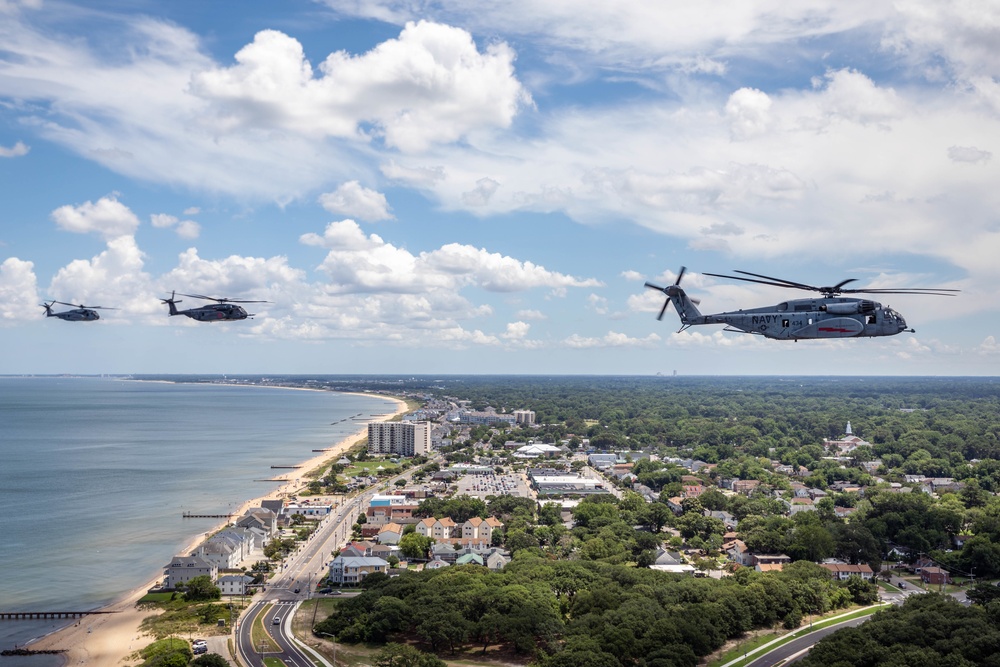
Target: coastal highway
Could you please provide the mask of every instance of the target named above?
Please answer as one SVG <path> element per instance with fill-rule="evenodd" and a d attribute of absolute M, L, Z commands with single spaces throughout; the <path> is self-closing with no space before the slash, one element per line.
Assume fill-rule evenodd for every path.
<path fill-rule="evenodd" d="M 287 666 L 308 667 L 314 664 L 301 645 L 292 638 L 291 618 L 301 601 L 309 598 L 316 583 L 326 576 L 329 562 L 351 535 L 351 528 L 374 494 L 389 486 L 396 479 L 409 477 L 410 471 L 386 482 L 375 485 L 354 498 L 347 499 L 319 523 L 313 534 L 288 557 L 264 590 L 256 596 L 256 600 L 241 616 L 237 624 L 235 642 L 238 661 L 246 667 L 263 667 L 263 657 L 279 657 Z M 262 655 L 259 646 L 254 645 L 252 631 L 254 625 L 268 633 L 281 651 Z M 273 621 L 276 615 L 280 619 L 277 625 Z"/>
<path fill-rule="evenodd" d="M 333 558 L 331 554 L 350 537 L 352 526 L 365 503 L 376 492 L 372 489 L 340 505 L 333 513 L 322 520 L 310 538 L 288 557 L 252 605 L 242 614 L 237 626 L 235 643 L 238 662 L 247 667 L 263 667 L 263 657 L 280 658 L 286 665 L 304 667 L 313 664 L 302 648 L 291 637 L 291 618 L 301 601 L 309 597 L 314 582 L 318 582 L 327 572 L 326 564 Z M 255 625 L 268 633 L 280 651 L 262 654 L 260 646 L 254 643 L 252 629 Z M 276 616 L 280 619 L 277 625 L 272 621 Z"/>

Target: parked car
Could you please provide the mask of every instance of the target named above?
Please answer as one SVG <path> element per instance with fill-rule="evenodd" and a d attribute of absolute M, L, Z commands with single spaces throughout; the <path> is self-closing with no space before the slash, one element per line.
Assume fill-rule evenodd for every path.
<path fill-rule="evenodd" d="M 320 594 L 329 594 L 332 592 L 332 588 L 326 587 L 328 588 L 323 588 L 316 591 Z"/>

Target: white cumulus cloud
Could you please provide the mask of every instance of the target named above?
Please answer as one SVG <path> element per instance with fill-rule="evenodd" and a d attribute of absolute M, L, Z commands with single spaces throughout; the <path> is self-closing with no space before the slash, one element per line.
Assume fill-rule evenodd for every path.
<path fill-rule="evenodd" d="M 392 220 L 393 216 L 384 194 L 364 187 L 357 180 L 341 184 L 335 191 L 320 195 L 319 200 L 322 207 L 329 212 L 368 221 Z"/>
<path fill-rule="evenodd" d="M 425 21 L 407 23 L 397 39 L 385 41 L 367 53 L 355 56 L 343 51 L 332 53 L 318 66 L 318 75 L 305 57 L 300 42 L 276 30 L 264 30 L 235 55 L 237 65 L 195 73 L 190 86 L 194 94 L 224 109 L 220 125 L 225 131 L 238 127 L 278 127 L 307 134 L 364 139 L 363 123 L 373 123 L 386 145 L 406 151 L 420 151 L 435 143 L 456 141 L 470 131 L 485 127 L 507 128 L 520 107 L 531 102 L 530 98 L 513 74 L 514 52 L 505 43 L 491 43 L 480 53 L 469 33 L 458 28 Z"/>
<path fill-rule="evenodd" d="M 89 201 L 77 206 L 66 205 L 54 210 L 50 216 L 61 229 L 77 233 L 87 233 L 96 232 L 108 240 L 121 236 L 133 234 L 139 225 L 139 220 L 131 210 L 112 196 L 100 198 L 96 203 Z"/>

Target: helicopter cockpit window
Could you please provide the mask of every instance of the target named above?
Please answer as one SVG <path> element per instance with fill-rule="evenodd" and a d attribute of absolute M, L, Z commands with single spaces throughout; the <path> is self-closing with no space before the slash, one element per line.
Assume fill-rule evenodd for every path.
<path fill-rule="evenodd" d="M 780 312 L 782 312 L 787 311 L 788 307 L 788 303 L 786 302 L 782 302 L 776 306 L 776 310 Z"/>

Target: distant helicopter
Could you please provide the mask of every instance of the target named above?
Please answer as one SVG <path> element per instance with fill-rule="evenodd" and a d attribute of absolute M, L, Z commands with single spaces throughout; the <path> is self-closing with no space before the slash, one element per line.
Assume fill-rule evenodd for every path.
<path fill-rule="evenodd" d="M 772 306 L 706 315 L 702 315 L 696 307 L 698 301 L 691 299 L 679 285 L 687 267 L 682 267 L 674 284 L 663 287 L 646 282 L 644 286 L 663 292 L 668 298 L 656 319 L 661 320 L 668 306 L 673 303 L 682 323 L 679 333 L 694 325 L 725 324 L 725 331 L 762 335 L 768 338 L 786 340 L 889 336 L 905 332 L 916 333 L 899 313 L 875 301 L 839 296 L 848 293 L 883 294 L 907 294 L 953 296 L 961 290 L 930 288 L 861 289 L 843 289 L 845 285 L 857 279 L 846 279 L 832 286 L 818 287 L 743 271 L 734 272 L 754 278 L 707 273 L 703 275 L 789 288 L 819 292 L 822 297 L 790 300 Z"/>
<path fill-rule="evenodd" d="M 175 299 L 176 292 L 172 292 L 171 297 L 160 301 L 169 306 L 169 316 L 183 315 L 201 322 L 209 322 L 233 320 L 242 320 L 255 315 L 248 312 L 242 307 L 234 304 L 243 303 L 269 303 L 265 301 L 240 300 L 224 298 L 218 298 L 201 295 L 181 294 L 183 296 L 213 301 L 218 303 L 185 310 L 178 310 L 174 304 L 182 302 Z"/>
<path fill-rule="evenodd" d="M 78 305 L 54 300 L 39 305 L 45 309 L 46 317 L 55 317 L 67 321 L 95 321 L 101 318 L 96 311 L 101 309 L 112 310 L 116 310 L 116 308 Z M 58 312 L 53 312 L 51 307 L 55 304 L 70 306 L 73 310 Z"/>

